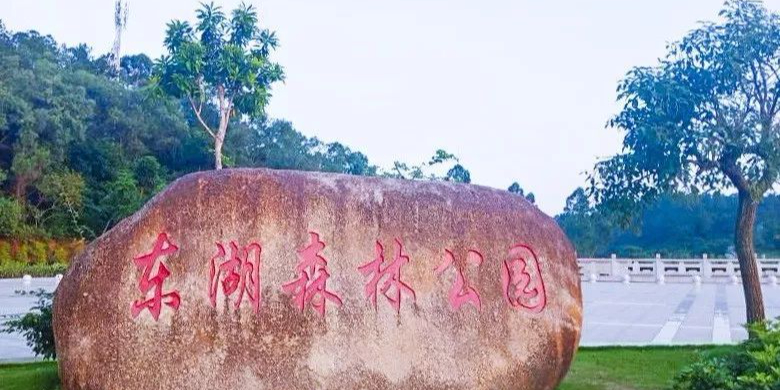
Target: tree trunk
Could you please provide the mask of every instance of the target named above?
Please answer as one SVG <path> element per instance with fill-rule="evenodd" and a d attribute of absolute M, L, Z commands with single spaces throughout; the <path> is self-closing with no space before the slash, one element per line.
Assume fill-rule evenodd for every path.
<path fill-rule="evenodd" d="M 747 323 L 761 322 L 766 320 L 761 287 L 761 279 L 754 250 L 753 232 L 756 219 L 756 214 L 759 202 L 753 199 L 749 192 L 740 189 L 739 194 L 739 206 L 736 223 L 735 240 L 735 247 L 741 270 L 746 307 Z"/>
<path fill-rule="evenodd" d="M 218 135 L 215 139 L 214 156 L 215 154 L 215 168 L 216 170 L 220 170 L 223 168 L 222 163 L 222 153 L 223 139 L 221 139 Z"/>
<path fill-rule="evenodd" d="M 229 120 L 229 116 L 228 112 L 221 112 L 220 115 L 220 123 L 214 138 L 215 140 L 215 146 L 214 150 L 215 156 L 215 169 L 220 171 L 223 167 L 222 162 L 222 150 L 227 130 Z"/>

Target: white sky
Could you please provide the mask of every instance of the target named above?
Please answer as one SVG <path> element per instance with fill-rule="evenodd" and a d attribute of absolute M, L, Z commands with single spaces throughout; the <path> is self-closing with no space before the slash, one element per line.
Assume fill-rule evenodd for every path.
<path fill-rule="evenodd" d="M 301 132 L 328 141 L 338 141 L 365 153 L 373 163 L 389 168 L 394 160 L 416 163 L 426 160 L 440 147 L 459 156 L 475 183 L 506 189 L 514 180 L 535 194 L 540 208 L 551 215 L 561 212 L 566 197 L 586 180 L 583 172 L 591 169 L 597 159 L 619 152 L 621 137 L 615 129 L 604 129 L 605 122 L 618 111 L 615 89 L 619 80 L 632 66 L 651 65 L 665 53 L 665 43 L 679 39 L 701 20 L 714 20 L 723 2 L 716 0 L 577 1 L 500 0 L 399 0 L 393 1 L 333 0 L 329 1 L 250 0 L 261 12 L 261 25 L 276 31 L 282 45 L 273 58 L 286 68 L 287 82 L 276 87 L 269 109 L 270 116 L 290 120 Z M 35 29 L 69 45 L 88 43 L 96 55 L 109 51 L 113 40 L 113 0 L 3 0 L 0 4 L 0 18 L 11 31 Z M 193 20 L 198 0 L 131 0 L 128 27 L 123 39 L 123 54 L 144 53 L 156 59 L 162 52 L 165 24 L 172 19 Z M 214 1 L 230 12 L 239 1 Z M 780 8 L 780 0 L 765 2 L 773 10 Z"/>

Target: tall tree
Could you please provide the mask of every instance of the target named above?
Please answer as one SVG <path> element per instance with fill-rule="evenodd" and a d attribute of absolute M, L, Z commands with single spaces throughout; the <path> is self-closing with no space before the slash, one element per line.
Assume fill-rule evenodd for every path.
<path fill-rule="evenodd" d="M 116 0 L 115 5 L 114 19 L 115 31 L 115 37 L 111 54 L 109 59 L 111 71 L 116 75 L 120 74 L 121 51 L 121 36 L 126 27 L 129 11 L 129 0 Z"/>
<path fill-rule="evenodd" d="M 765 315 L 754 247 L 754 229 L 757 209 L 765 194 L 777 183 L 780 166 L 780 133 L 777 128 L 780 108 L 780 16 L 767 10 L 761 3 L 745 0 L 727 1 L 717 23 L 705 23 L 689 33 L 679 42 L 669 45 L 668 54 L 655 66 L 634 68 L 618 86 L 618 97 L 625 104 L 620 112 L 608 124 L 624 131 L 623 152 L 596 165 L 590 188 L 599 204 L 624 215 L 623 222 L 642 204 L 655 200 L 664 192 L 682 192 L 717 191 L 734 187 L 740 197 L 735 227 L 735 246 L 743 281 L 748 323 L 764 321 Z"/>
<path fill-rule="evenodd" d="M 168 52 L 157 61 L 154 77 L 154 85 L 156 90 L 187 100 L 199 123 L 214 140 L 215 169 L 221 169 L 223 165 L 222 150 L 231 118 L 245 116 L 262 116 L 269 98 L 272 83 L 284 80 L 283 68 L 269 60 L 270 52 L 276 48 L 278 43 L 275 33 L 259 28 L 257 13 L 253 6 L 242 3 L 227 19 L 221 8 L 212 4 L 205 4 L 197 12 L 197 21 L 193 29 L 188 22 L 175 20 L 169 23 L 164 44 Z M 208 112 L 212 107 L 216 113 L 216 118 L 209 117 Z"/>

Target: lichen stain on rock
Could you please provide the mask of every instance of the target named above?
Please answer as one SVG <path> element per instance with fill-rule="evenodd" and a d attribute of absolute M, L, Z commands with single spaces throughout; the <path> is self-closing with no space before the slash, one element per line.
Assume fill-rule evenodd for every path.
<path fill-rule="evenodd" d="M 520 197 L 499 190 L 452 183 L 406 181 L 331 174 L 257 169 L 235 169 L 191 174 L 176 181 L 136 213 L 90 244 L 74 262 L 60 284 L 55 297 L 54 327 L 63 389 L 236 389 L 554 389 L 570 366 L 579 339 L 582 317 L 580 282 L 573 248 L 553 220 Z M 543 281 L 546 302 L 530 311 L 508 304 L 501 274 L 511 247 L 519 243 L 533 248 L 537 260 L 525 259 L 527 265 L 538 263 L 540 276 L 529 271 L 535 285 Z M 262 248 L 258 294 L 261 300 L 256 314 L 247 298 L 252 286 L 227 269 L 215 279 L 209 272 L 219 244 L 233 242 L 240 248 L 254 241 Z M 160 233 L 166 233 L 179 250 L 158 259 L 148 276 L 159 276 L 162 263 L 170 271 L 166 278 L 152 280 L 143 293 L 142 271 L 133 259 L 150 252 Z M 397 272 L 382 272 L 374 306 L 365 289 L 371 278 L 358 269 L 377 258 L 377 243 L 381 244 L 384 261 L 380 271 L 395 259 L 398 242 L 409 259 Z M 162 303 L 157 320 L 151 315 L 154 301 L 133 318 L 132 303 L 151 298 L 161 279 L 162 292 L 175 291 L 181 298 L 178 308 Z M 395 276 L 414 292 L 383 293 L 384 282 Z M 455 287 L 460 283 L 474 288 L 480 300 L 461 300 Z M 313 233 L 324 243 L 320 251 L 304 254 Z M 294 291 L 312 292 L 314 298 L 297 308 Z M 316 309 L 324 290 L 339 298 L 325 301 L 323 316 Z M 452 264 L 441 272 L 433 272 L 445 259 L 445 250 L 451 252 Z M 281 287 L 298 279 L 307 291 Z M 315 288 L 316 276 L 326 277 L 323 291 Z M 209 287 L 213 279 L 218 287 L 213 305 Z M 317 264 L 301 271 L 306 255 Z M 468 260 L 469 253 L 480 253 L 483 262 Z M 227 249 L 220 261 L 234 261 Z M 519 292 L 520 299 L 539 300 Z M 244 300 L 235 308 L 240 290 Z"/>

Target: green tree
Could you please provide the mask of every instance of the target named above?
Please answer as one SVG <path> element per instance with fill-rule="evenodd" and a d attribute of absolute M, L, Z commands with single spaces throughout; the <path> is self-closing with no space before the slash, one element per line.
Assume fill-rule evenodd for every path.
<path fill-rule="evenodd" d="M 740 264 L 749 323 L 764 321 L 765 315 L 754 249 L 754 229 L 757 209 L 765 194 L 777 182 L 780 165 L 780 133 L 777 126 L 780 109 L 780 17 L 756 1 L 727 1 L 719 23 L 705 23 L 689 33 L 680 41 L 669 46 L 668 53 L 656 66 L 634 68 L 618 86 L 618 97 L 624 104 L 622 111 L 610 121 L 610 125 L 625 132 L 623 152 L 596 165 L 590 188 L 600 204 L 623 215 L 623 223 L 642 205 L 655 200 L 664 192 L 684 192 L 717 191 L 726 188 L 737 188 L 739 202 L 735 231 L 735 247 Z"/>
<path fill-rule="evenodd" d="M 14 237 L 22 234 L 24 230 L 24 210 L 23 208 L 16 199 L 0 196 L 0 237 Z"/>
<path fill-rule="evenodd" d="M 524 198 L 530 202 L 530 203 L 535 204 L 535 196 L 533 192 L 529 192 L 526 194 L 523 188 L 517 182 L 513 182 L 507 190 L 509 192 L 520 196 Z"/>
<path fill-rule="evenodd" d="M 34 221 L 37 228 L 43 228 L 56 236 L 69 236 L 84 237 L 84 231 L 81 225 L 81 218 L 83 207 L 83 199 L 85 184 L 83 177 L 79 173 L 68 170 L 61 170 L 48 173 L 41 178 L 36 185 L 37 197 L 37 203 L 32 207 Z"/>
<path fill-rule="evenodd" d="M 601 215 L 600 211 L 592 207 L 584 188 L 577 188 L 566 200 L 564 212 L 555 219 L 575 245 L 578 257 L 586 257 L 603 256 L 607 254 L 608 248 L 614 229 L 609 225 L 608 220 Z"/>
<path fill-rule="evenodd" d="M 270 52 L 278 46 L 275 33 L 259 28 L 257 12 L 251 5 L 242 4 L 232 12 L 229 20 L 220 8 L 212 3 L 205 4 L 197 12 L 197 22 L 193 29 L 188 22 L 175 20 L 169 23 L 164 44 L 168 52 L 156 62 L 154 77 L 154 89 L 187 100 L 198 122 L 214 140 L 215 169 L 221 169 L 223 164 L 222 151 L 226 135 L 231 118 L 245 116 L 262 116 L 269 98 L 272 84 L 283 80 L 284 76 L 281 66 L 269 60 Z M 210 108 L 214 109 L 216 118 L 211 118 L 207 115 Z"/>
<path fill-rule="evenodd" d="M 458 158 L 453 154 L 439 148 L 427 162 L 415 165 L 410 165 L 403 162 L 395 161 L 393 168 L 389 171 L 383 173 L 383 176 L 411 180 L 437 180 L 450 181 L 462 183 L 470 183 L 471 179 L 470 172 L 463 166 L 459 162 Z M 441 173 L 440 169 L 450 163 L 454 163 L 445 173 Z"/>

